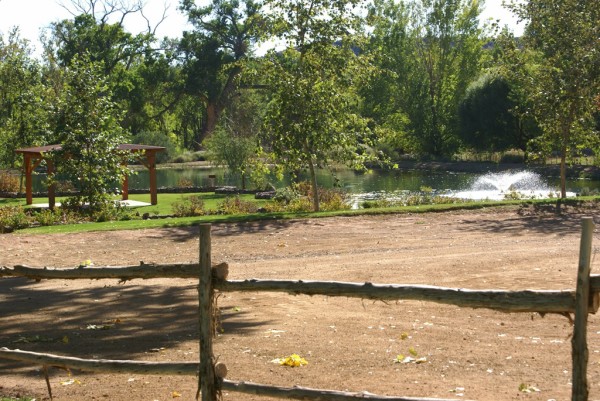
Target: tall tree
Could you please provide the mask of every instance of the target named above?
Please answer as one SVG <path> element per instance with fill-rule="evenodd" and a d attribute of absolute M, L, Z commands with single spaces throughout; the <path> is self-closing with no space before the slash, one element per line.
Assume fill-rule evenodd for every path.
<path fill-rule="evenodd" d="M 107 77 L 103 73 L 104 66 L 93 62 L 84 55 L 73 59 L 66 71 L 65 88 L 57 109 L 57 117 L 61 122 L 62 129 L 58 134 L 57 140 L 62 144 L 62 151 L 52 153 L 57 174 L 49 178 L 53 180 L 58 176 L 66 177 L 76 188 L 79 193 L 66 202 L 81 210 L 86 203 L 91 213 L 102 210 L 110 201 L 110 195 L 117 193 L 120 188 L 120 183 L 125 171 L 123 165 L 125 155 L 118 151 L 118 146 L 126 141 L 127 135 L 119 123 L 122 111 L 112 99 Z"/>
<path fill-rule="evenodd" d="M 48 107 L 45 101 L 46 90 L 42 82 L 42 69 L 39 63 L 33 58 L 27 41 L 20 38 L 19 31 L 16 29 L 9 32 L 7 39 L 0 35 L 0 144 L 0 166 L 7 167 L 15 167 L 19 160 L 14 152 L 17 148 L 44 144 L 48 131 Z"/>
<path fill-rule="evenodd" d="M 472 83 L 467 89 L 465 96 L 460 102 L 459 111 L 460 126 L 459 133 L 464 145 L 477 151 L 492 152 L 502 151 L 510 149 L 519 149 L 525 151 L 530 140 L 540 134 L 539 129 L 534 120 L 523 113 L 517 113 L 518 109 L 523 108 L 514 93 L 508 80 L 497 72 L 488 72 Z"/>
<path fill-rule="evenodd" d="M 566 197 L 566 170 L 568 158 L 582 148 L 594 147 L 598 150 L 598 139 L 597 132 L 593 132 L 594 97 L 600 93 L 600 48 L 598 40 L 600 36 L 600 1 L 560 0 L 530 0 L 524 3 L 512 3 L 511 8 L 519 17 L 527 23 L 521 48 L 513 41 L 506 41 L 509 45 L 507 52 L 511 63 L 523 63 L 523 56 L 533 53 L 532 65 L 527 68 L 514 69 L 521 75 L 516 77 L 526 92 L 531 103 L 530 111 L 535 117 L 543 132 L 540 149 L 547 154 L 557 150 L 560 155 L 561 185 L 561 196 Z"/>
<path fill-rule="evenodd" d="M 154 34 L 157 26 L 163 21 L 165 16 L 153 28 L 148 20 L 147 30 L 135 34 L 126 30 L 125 21 L 134 14 L 143 15 L 143 3 L 136 0 L 71 0 L 70 11 L 73 15 L 73 19 L 66 19 L 52 24 L 51 34 L 45 41 L 46 56 L 49 64 L 61 68 L 68 67 L 74 58 L 87 53 L 91 62 L 100 62 L 113 94 L 113 100 L 122 104 L 126 111 L 120 124 L 136 133 L 141 131 L 156 130 L 160 122 L 161 112 L 171 104 L 173 95 L 170 90 L 165 90 L 165 80 L 173 79 L 172 55 L 173 41 L 165 40 L 159 44 Z"/>
<path fill-rule="evenodd" d="M 214 0 L 206 7 L 197 6 L 193 0 L 181 0 L 180 9 L 187 13 L 189 22 L 195 27 L 194 31 L 184 32 L 180 45 L 183 58 L 183 71 L 185 76 L 184 93 L 197 98 L 203 103 L 203 118 L 201 128 L 194 140 L 194 147 L 198 148 L 202 142 L 216 127 L 221 114 L 231 102 L 239 86 L 239 79 L 244 67 L 244 60 L 252 54 L 252 47 L 262 34 L 261 2 L 250 0 Z"/>
<path fill-rule="evenodd" d="M 360 31 L 362 22 L 356 11 L 362 1 L 314 0 L 307 1 L 293 0 L 274 0 L 266 3 L 271 12 L 271 25 L 280 39 L 287 45 L 282 52 L 272 50 L 266 55 L 264 77 L 271 91 L 271 99 L 267 109 L 263 137 L 270 146 L 276 160 L 292 170 L 308 168 L 311 177 L 313 210 L 319 211 L 319 202 L 316 172 L 317 165 L 326 165 L 330 160 L 357 162 L 359 158 L 359 147 L 365 127 L 362 120 L 356 113 L 355 83 L 366 73 L 367 67 L 353 45 L 353 34 Z"/>
<path fill-rule="evenodd" d="M 385 110 L 384 114 L 379 113 L 379 119 L 390 115 L 395 121 L 407 119 L 408 125 L 403 124 L 408 144 L 413 152 L 441 156 L 452 154 L 458 145 L 458 105 L 469 84 L 480 73 L 484 51 L 483 31 L 479 26 L 480 2 L 476 0 L 419 0 L 400 2 L 389 0 L 376 0 L 370 11 L 370 21 L 374 29 L 369 49 L 378 55 L 379 67 L 390 72 L 375 78 L 379 84 L 387 87 L 393 101 L 391 105 L 386 105 L 387 99 L 372 91 L 366 91 L 367 105 L 376 110 Z"/>

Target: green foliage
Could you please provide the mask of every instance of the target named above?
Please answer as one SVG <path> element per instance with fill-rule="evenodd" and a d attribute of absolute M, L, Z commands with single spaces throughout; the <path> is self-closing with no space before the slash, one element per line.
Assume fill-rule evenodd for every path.
<path fill-rule="evenodd" d="M 43 144 L 48 133 L 48 110 L 51 103 L 48 97 L 48 92 L 43 83 L 43 74 L 41 64 L 31 56 L 31 49 L 27 41 L 20 38 L 18 30 L 12 30 L 6 39 L 0 33 L 0 145 L 0 167 L 14 167 L 21 164 L 21 156 L 14 153 L 19 148 Z"/>
<path fill-rule="evenodd" d="M 200 216 L 206 214 L 204 201 L 201 197 L 192 195 L 193 196 L 183 197 L 181 201 L 172 203 L 173 214 L 177 217 L 183 217 Z"/>
<path fill-rule="evenodd" d="M 196 133 L 194 140 L 195 147 L 199 146 L 215 129 L 223 111 L 230 105 L 239 86 L 239 78 L 244 68 L 244 64 L 251 51 L 251 47 L 262 35 L 262 18 L 260 14 L 262 3 L 252 0 L 212 0 L 208 6 L 197 6 L 194 0 L 181 0 L 179 9 L 188 14 L 189 21 L 196 30 L 184 32 L 179 47 L 183 57 L 184 92 L 199 101 L 203 109 L 203 116 L 200 129 Z"/>
<path fill-rule="evenodd" d="M 396 2 L 389 0 L 376 0 L 370 9 L 368 19 L 373 30 L 367 51 L 374 56 L 377 65 L 384 73 L 378 74 L 362 89 L 364 113 L 383 129 L 397 131 L 398 143 L 405 151 L 436 156 L 450 156 L 459 145 L 457 112 L 458 104 L 470 82 L 481 71 L 483 58 L 483 34 L 478 25 L 478 17 L 481 10 L 479 1 L 418 0 L 413 2 Z"/>
<path fill-rule="evenodd" d="M 270 10 L 270 25 L 277 36 L 286 43 L 286 49 L 280 52 L 270 51 L 264 59 L 264 78 L 271 91 L 262 138 L 274 156 L 274 161 L 291 170 L 309 169 L 312 187 L 317 188 L 315 165 L 326 166 L 331 160 L 359 165 L 364 161 L 358 145 L 366 139 L 366 123 L 357 113 L 358 100 L 355 93 L 355 83 L 368 73 L 369 69 L 362 56 L 354 52 L 355 37 L 350 36 L 349 32 L 360 32 L 361 21 L 356 12 L 362 1 L 343 2 L 332 0 L 319 0 L 308 3 L 285 0 L 274 0 L 266 3 Z M 315 191 L 312 201 L 314 210 L 319 211 L 319 201 Z"/>
<path fill-rule="evenodd" d="M 119 145 L 126 142 L 127 136 L 119 124 L 120 110 L 111 99 L 111 93 L 99 65 L 93 63 L 87 57 L 75 58 L 67 71 L 65 90 L 59 105 L 61 128 L 57 142 L 62 143 L 62 149 L 51 154 L 57 172 L 49 176 L 50 182 L 55 181 L 57 174 L 73 183 L 78 193 L 70 198 L 66 203 L 69 208 L 84 211 L 89 214 L 99 213 L 104 214 L 108 207 L 112 207 L 111 195 L 118 193 L 121 180 L 127 169 L 122 165 L 130 155 L 117 149 Z"/>
<path fill-rule="evenodd" d="M 557 151 L 561 157 L 561 197 L 566 197 L 566 170 L 568 158 L 581 153 L 585 148 L 600 149 L 600 143 L 597 135 L 591 135 L 594 129 L 593 113 L 597 110 L 593 100 L 600 91 L 600 53 L 597 48 L 600 35 L 600 2 L 571 0 L 531 0 L 524 3 L 512 2 L 511 7 L 518 17 L 527 22 L 524 39 L 519 43 L 508 33 L 501 38 L 505 67 L 508 75 L 517 82 L 523 95 L 528 99 L 528 112 L 532 114 L 544 133 L 531 145 L 544 156 Z"/>
<path fill-rule="evenodd" d="M 30 223 L 29 217 L 21 206 L 8 206 L 4 207 L 0 207 L 0 233 L 4 233 L 11 232 L 17 229 L 28 227 Z"/>
<path fill-rule="evenodd" d="M 41 210 L 36 213 L 32 215 L 32 219 L 38 223 L 43 226 L 51 226 L 61 222 L 62 218 L 62 212 L 59 208 L 55 208 L 55 210 L 45 209 Z"/>
<path fill-rule="evenodd" d="M 266 208 L 272 211 L 278 210 L 292 212 L 307 212 L 312 211 L 312 200 L 314 196 L 311 183 L 306 181 L 294 184 L 289 187 L 278 189 L 273 199 L 280 207 L 274 207 L 271 205 L 267 205 Z M 345 210 L 350 209 L 347 194 L 343 191 L 337 188 L 331 189 L 318 187 L 318 196 L 321 211 L 328 211 Z"/>
<path fill-rule="evenodd" d="M 163 163 L 168 161 L 176 155 L 178 150 L 177 139 L 174 135 L 169 135 L 159 131 L 143 131 L 136 134 L 133 138 L 133 143 L 138 144 L 161 146 L 166 148 L 164 151 L 156 153 L 156 163 Z"/>
<path fill-rule="evenodd" d="M 218 166 L 226 166 L 230 174 L 241 177 L 242 183 L 242 189 L 246 189 L 246 179 L 250 172 L 253 160 L 256 155 L 256 139 L 253 137 L 246 137 L 234 131 L 223 128 L 217 128 L 215 132 L 204 143 L 208 152 L 207 157 L 211 162 Z"/>
<path fill-rule="evenodd" d="M 515 99 L 511 94 L 511 88 L 507 79 L 496 73 L 487 73 L 469 85 L 465 95 L 459 106 L 460 130 L 460 137 L 465 145 L 477 151 L 492 152 L 504 151 L 510 149 L 517 149 L 526 150 L 527 141 L 539 134 L 539 130 L 531 120 L 528 124 L 522 121 L 527 116 L 521 116 L 513 112 L 518 106 Z M 526 130 L 527 126 L 532 129 Z"/>
<path fill-rule="evenodd" d="M 242 199 L 238 196 L 233 197 L 228 197 L 224 200 L 218 204 L 218 212 L 222 214 L 231 215 L 254 213 L 258 212 L 258 207 L 256 203 Z"/>

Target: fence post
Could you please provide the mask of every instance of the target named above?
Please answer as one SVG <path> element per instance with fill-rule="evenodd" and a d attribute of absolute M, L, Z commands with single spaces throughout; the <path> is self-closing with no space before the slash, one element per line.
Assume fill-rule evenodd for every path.
<path fill-rule="evenodd" d="M 214 289 L 212 283 L 211 260 L 211 224 L 202 224 L 200 227 L 199 250 L 199 264 L 200 268 L 198 292 L 199 296 L 199 334 L 200 358 L 198 384 L 198 389 L 196 395 L 197 401 L 201 392 L 202 397 L 201 401 L 216 401 L 217 391 L 215 385 L 215 378 L 212 342 L 214 333 L 213 310 L 213 303 Z"/>
<path fill-rule="evenodd" d="M 582 218 L 582 234 L 580 242 L 580 253 L 577 280 L 575 307 L 575 317 L 572 341 L 572 401 L 588 401 L 589 387 L 587 379 L 588 350 L 587 343 L 587 332 L 588 310 L 590 298 L 590 264 L 592 248 L 592 242 L 594 227 L 594 223 L 592 217 Z"/>

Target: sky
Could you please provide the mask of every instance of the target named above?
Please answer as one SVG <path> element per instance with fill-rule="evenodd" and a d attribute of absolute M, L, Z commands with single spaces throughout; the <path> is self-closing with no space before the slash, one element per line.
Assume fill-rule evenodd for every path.
<path fill-rule="evenodd" d="M 36 53 L 40 51 L 41 46 L 38 39 L 43 28 L 48 27 L 51 22 L 64 19 L 69 19 L 73 17 L 61 4 L 70 5 L 70 0 L 0 0 L 0 33 L 6 35 L 10 29 L 16 26 L 20 28 L 21 37 L 29 40 L 33 46 Z M 160 21 L 163 11 L 167 7 L 167 17 L 157 30 L 158 37 L 180 37 L 182 31 L 190 28 L 185 17 L 177 9 L 179 0 L 145 0 L 144 13 L 153 25 Z M 516 18 L 507 10 L 502 7 L 502 0 L 487 0 L 481 20 L 499 19 L 501 26 L 508 25 L 518 36 L 524 28 L 516 23 Z M 125 19 L 126 29 L 133 33 L 138 33 L 146 30 L 146 21 L 142 18 L 135 15 L 130 15 Z M 206 2 L 208 0 L 202 0 L 197 3 Z"/>

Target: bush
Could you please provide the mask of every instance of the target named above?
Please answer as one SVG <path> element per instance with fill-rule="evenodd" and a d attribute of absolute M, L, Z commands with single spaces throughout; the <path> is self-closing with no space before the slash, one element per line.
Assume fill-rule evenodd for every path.
<path fill-rule="evenodd" d="M 193 187 L 193 183 L 190 179 L 186 178 L 181 178 L 177 181 L 176 186 L 178 188 L 188 188 Z"/>
<path fill-rule="evenodd" d="M 18 176 L 11 173 L 7 171 L 0 171 L 0 192 L 18 192 L 20 188 L 20 181 Z"/>
<path fill-rule="evenodd" d="M 171 162 L 176 163 L 187 163 L 197 161 L 206 161 L 206 151 L 198 151 L 194 152 L 187 150 L 172 158 Z"/>
<path fill-rule="evenodd" d="M 293 200 L 298 199 L 299 195 L 292 187 L 287 187 L 283 188 L 277 189 L 275 194 L 273 198 L 273 200 L 286 205 L 293 201 Z"/>
<path fill-rule="evenodd" d="M 0 207 L 0 233 L 8 233 L 21 228 L 27 228 L 30 224 L 30 219 L 21 206 L 12 207 L 13 206 Z"/>
<path fill-rule="evenodd" d="M 173 134 L 170 135 L 164 132 L 156 131 L 143 131 L 136 134 L 132 141 L 136 144 L 140 144 L 165 147 L 165 150 L 156 154 L 156 159 L 157 163 L 163 163 L 171 159 L 177 151 L 177 137 Z"/>
<path fill-rule="evenodd" d="M 32 217 L 36 222 L 43 226 L 49 226 L 57 224 L 62 221 L 62 212 L 58 209 L 53 210 L 47 209 L 43 209 L 38 212 L 34 215 Z"/>
<path fill-rule="evenodd" d="M 508 151 L 510 152 L 506 152 L 501 155 L 499 163 L 502 164 L 514 163 L 521 164 L 525 162 L 525 157 L 523 153 L 524 152 L 514 151 Z"/>
<path fill-rule="evenodd" d="M 224 200 L 218 204 L 218 209 L 220 213 L 225 214 L 234 214 L 255 213 L 259 210 L 256 204 L 250 201 L 243 200 L 238 196 L 234 197 L 228 197 Z"/>
<path fill-rule="evenodd" d="M 179 202 L 172 203 L 173 214 L 177 217 L 185 217 L 200 216 L 206 214 L 206 212 L 204 209 L 204 201 L 201 197 L 193 195 L 194 196 L 185 197 Z"/>

